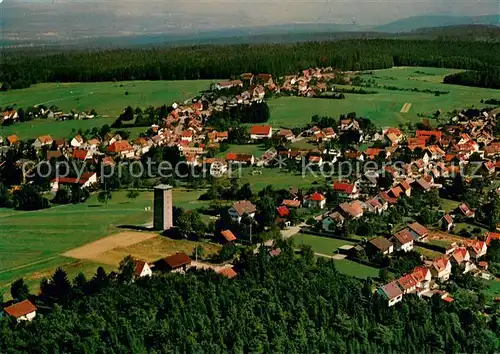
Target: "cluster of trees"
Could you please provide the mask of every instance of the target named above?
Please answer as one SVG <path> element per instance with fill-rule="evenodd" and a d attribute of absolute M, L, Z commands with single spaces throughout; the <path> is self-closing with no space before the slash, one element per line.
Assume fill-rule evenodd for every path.
<path fill-rule="evenodd" d="M 37 301 L 43 309 L 32 323 L 18 325 L 6 318 L 0 318 L 0 351 L 7 354 L 21 352 L 44 353 L 150 352 L 195 353 L 284 353 L 309 353 L 322 352 L 341 353 L 402 352 L 406 353 L 469 352 L 485 353 L 500 351 L 497 334 L 500 330 L 498 307 L 487 310 L 490 315 L 484 317 L 485 307 L 472 293 L 456 297 L 453 303 L 445 304 L 437 298 L 426 301 L 414 295 L 406 295 L 402 303 L 390 308 L 373 289 L 374 285 L 371 279 L 363 281 L 339 273 L 333 261 L 322 259 L 315 260 L 312 251 L 304 246 L 298 255 L 294 255 L 294 245 L 288 241 L 280 241 L 281 255 L 272 258 L 264 246 L 257 255 L 250 249 L 242 254 L 234 266 L 239 277 L 229 280 L 209 270 L 190 271 L 185 275 L 169 274 L 128 282 L 129 263 L 123 260 L 118 277 L 110 278 L 101 267 L 91 280 L 80 275 L 71 282 L 63 271 L 57 270 Z"/>
<path fill-rule="evenodd" d="M 479 71 L 471 70 L 457 73 L 446 76 L 443 81 L 448 84 L 453 84 L 469 86 L 492 88 L 496 89 L 500 89 L 500 68 L 494 67 L 487 70 L 483 70 Z"/>
<path fill-rule="evenodd" d="M 270 117 L 270 110 L 267 102 L 263 101 L 264 102 L 254 103 L 250 105 L 225 106 L 221 111 L 214 110 L 208 121 L 211 126 L 220 131 L 228 131 L 237 128 L 244 123 L 263 123 L 268 121 Z"/>
<path fill-rule="evenodd" d="M 306 42 L 291 44 L 251 44 L 216 46 L 211 45 L 174 48 L 134 49 L 119 49 L 103 51 L 92 51 L 68 52 L 52 55 L 41 53 L 32 56 L 20 51 L 13 52 L 1 51 L 0 81 L 4 83 L 3 89 L 27 87 L 38 82 L 80 82 L 96 81 L 214 79 L 237 76 L 244 72 L 266 72 L 278 77 L 312 67 L 331 67 L 347 70 L 369 70 L 387 68 L 394 66 L 430 66 L 482 70 L 492 65 L 500 65 L 498 54 L 500 44 L 496 43 L 455 41 L 395 40 L 376 39 L 372 40 L 353 39 L 334 42 Z"/>
<path fill-rule="evenodd" d="M 481 100 L 481 104 L 482 103 L 493 105 L 500 105 L 500 99 L 496 99 L 492 98 L 491 99 L 483 100 Z"/>
<path fill-rule="evenodd" d="M 50 204 L 47 198 L 43 197 L 39 186 L 32 184 L 24 184 L 18 189 L 14 190 L 11 194 L 6 186 L 0 181 L 0 208 L 15 208 L 15 209 L 28 211 L 49 208 Z"/>

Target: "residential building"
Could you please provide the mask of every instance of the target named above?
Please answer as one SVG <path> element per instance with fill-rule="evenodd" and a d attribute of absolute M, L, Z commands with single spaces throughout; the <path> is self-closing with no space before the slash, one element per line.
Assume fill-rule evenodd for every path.
<path fill-rule="evenodd" d="M 346 183 L 338 182 L 334 182 L 333 185 L 333 190 L 337 192 L 341 198 L 342 197 L 351 199 L 355 199 L 359 198 L 359 193 L 357 188 L 355 184 Z"/>
<path fill-rule="evenodd" d="M 156 268 L 162 271 L 180 272 L 182 273 L 190 267 L 192 260 L 187 254 L 183 252 L 177 253 L 164 258 L 156 262 L 155 267 Z"/>
<path fill-rule="evenodd" d="M 97 183 L 97 174 L 94 172 L 85 172 L 79 177 L 59 177 L 51 180 L 51 192 L 55 193 L 58 191 L 61 185 L 78 185 L 82 188 L 88 188 Z"/>
<path fill-rule="evenodd" d="M 451 274 L 452 266 L 452 265 L 449 259 L 444 257 L 440 257 L 442 258 L 435 259 L 432 263 L 431 268 L 430 267 L 432 276 L 438 279 L 443 282 L 448 280 Z"/>
<path fill-rule="evenodd" d="M 237 222 L 239 223 L 244 215 L 248 215 L 249 217 L 254 218 L 255 217 L 256 209 L 257 211 L 256 206 L 249 201 L 247 200 L 241 200 L 243 201 L 238 201 L 232 204 L 228 211 L 230 216 L 232 220 Z"/>
<path fill-rule="evenodd" d="M 140 260 L 136 260 L 134 263 L 134 277 L 139 278 L 148 276 L 148 277 L 152 276 L 152 272 L 151 268 L 148 263 Z"/>
<path fill-rule="evenodd" d="M 74 148 L 79 148 L 84 142 L 83 138 L 79 135 L 77 135 L 70 141 L 70 145 Z"/>
<path fill-rule="evenodd" d="M 477 240 L 474 240 L 469 243 L 469 246 L 470 256 L 476 260 L 485 255 L 486 255 L 487 251 L 487 247 L 486 242 Z"/>
<path fill-rule="evenodd" d="M 417 222 L 413 222 L 408 224 L 409 231 L 411 235 L 414 239 L 416 241 L 423 241 L 427 238 L 429 231 L 423 226 Z"/>
<path fill-rule="evenodd" d="M 458 206 L 457 211 L 465 217 L 468 218 L 474 218 L 475 216 L 475 212 L 468 207 L 465 203 L 463 203 Z"/>
<path fill-rule="evenodd" d="M 385 238 L 381 236 L 379 236 L 368 241 L 367 245 L 371 250 L 373 252 L 379 252 L 383 254 L 384 255 L 388 255 L 394 252 L 394 246 L 390 241 Z"/>
<path fill-rule="evenodd" d="M 255 125 L 251 127 L 250 132 L 250 138 L 253 140 L 258 140 L 272 137 L 272 127 L 269 125 Z"/>
<path fill-rule="evenodd" d="M 318 192 L 308 195 L 304 196 L 303 203 L 304 207 L 308 208 L 317 209 L 322 209 L 325 207 L 326 203 L 326 197 L 322 194 Z"/>
<path fill-rule="evenodd" d="M 402 290 L 403 294 L 407 294 L 415 292 L 417 290 L 417 286 L 419 282 L 417 280 L 412 274 L 407 274 L 398 279 L 397 283 Z"/>
<path fill-rule="evenodd" d="M 330 213 L 323 218 L 322 221 L 322 228 L 325 232 L 329 232 L 333 231 L 337 227 L 338 227 L 342 226 L 345 220 L 345 218 L 339 212 L 335 211 L 335 212 Z"/>
<path fill-rule="evenodd" d="M 345 202 L 338 205 L 337 210 L 341 213 L 346 217 L 354 219 L 357 219 L 363 216 L 363 203 L 357 200 L 356 200 L 349 203 Z"/>
<path fill-rule="evenodd" d="M 395 250 L 398 251 L 402 251 L 407 252 L 412 250 L 414 245 L 414 239 L 409 229 L 404 229 L 394 234 L 393 241 L 395 246 Z"/>
<path fill-rule="evenodd" d="M 463 273 L 467 273 L 471 268 L 470 257 L 470 255 L 466 247 L 458 247 L 456 248 L 455 248 L 450 258 L 452 264 L 457 266 L 462 269 L 463 269 Z"/>
<path fill-rule="evenodd" d="M 114 142 L 108 146 L 107 151 L 110 152 L 115 153 L 125 158 L 130 158 L 134 157 L 134 150 L 127 140 L 119 140 Z"/>
<path fill-rule="evenodd" d="M 51 136 L 49 135 L 44 135 L 36 138 L 36 139 L 32 145 L 35 149 L 39 149 L 43 147 L 44 146 L 51 146 L 53 142 L 53 140 Z"/>
<path fill-rule="evenodd" d="M 394 306 L 394 305 L 402 300 L 403 294 L 402 290 L 401 290 L 396 281 L 394 281 L 390 283 L 383 286 L 377 290 L 377 293 L 384 297 L 387 301 L 389 307 Z"/>
<path fill-rule="evenodd" d="M 236 236 L 234 235 L 232 231 L 228 229 L 229 230 L 225 230 L 221 231 L 222 242 L 225 244 L 225 243 L 229 243 L 237 240 Z"/>
<path fill-rule="evenodd" d="M 36 316 L 37 307 L 32 303 L 28 300 L 24 300 L 4 308 L 4 312 L 8 315 L 16 319 L 18 323 L 24 321 L 32 321 Z"/>
<path fill-rule="evenodd" d="M 415 279 L 417 282 L 417 290 L 416 288 L 417 293 L 420 293 L 429 289 L 432 278 L 432 275 L 430 269 L 422 266 L 419 266 L 414 269 L 412 274 Z"/>
<path fill-rule="evenodd" d="M 453 228 L 454 224 L 453 223 L 453 219 L 449 214 L 445 214 L 440 220 L 442 230 L 449 232 Z"/>
<path fill-rule="evenodd" d="M 226 156 L 226 161 L 229 163 L 234 163 L 241 164 L 252 165 L 255 163 L 255 159 L 253 155 L 240 153 L 227 153 Z"/>

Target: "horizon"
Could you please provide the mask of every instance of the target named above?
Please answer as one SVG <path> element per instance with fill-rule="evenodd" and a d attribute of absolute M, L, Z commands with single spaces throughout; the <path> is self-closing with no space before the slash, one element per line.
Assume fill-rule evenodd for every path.
<path fill-rule="evenodd" d="M 409 0 L 389 1 L 379 1 L 357 0 L 348 3 L 343 1 L 332 0 L 307 2 L 295 2 L 291 0 L 277 0 L 265 2 L 223 1 L 193 1 L 189 2 L 167 1 L 158 1 L 146 4 L 138 2 L 110 0 L 102 2 L 47 0 L 24 1 L 18 0 L 7 0 L 0 4 L 0 14 L 3 40 L 24 41 L 44 39 L 62 40 L 122 36 L 134 36 L 148 34 L 165 34 L 178 35 L 236 29 L 263 29 L 274 26 L 313 25 L 329 25 L 355 29 L 372 28 L 400 20 L 421 16 L 477 17 L 486 16 L 494 16 L 500 14 L 500 7 L 496 1 L 480 0 L 472 4 L 462 1 L 444 0 L 435 2 L 429 0 L 413 3 Z M 256 4 L 263 8 L 255 11 Z"/>

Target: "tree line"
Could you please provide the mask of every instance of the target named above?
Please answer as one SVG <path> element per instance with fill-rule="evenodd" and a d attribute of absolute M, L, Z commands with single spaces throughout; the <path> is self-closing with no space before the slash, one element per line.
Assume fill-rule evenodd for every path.
<path fill-rule="evenodd" d="M 123 80 L 178 80 L 227 78 L 238 76 L 243 72 L 268 73 L 279 76 L 296 72 L 309 67 L 331 67 L 343 70 L 370 70 L 388 68 L 395 66 L 427 66 L 457 68 L 475 70 L 484 70 L 491 66 L 500 66 L 500 59 L 497 54 L 500 50 L 500 44 L 477 42 L 464 42 L 409 40 L 390 40 L 380 39 L 370 40 L 355 39 L 335 42 L 307 42 L 291 44 L 268 44 L 214 45 L 171 48 L 135 49 L 118 49 L 102 51 L 79 51 L 48 55 L 42 52 L 35 55 L 19 52 L 1 52 L 0 79 L 3 83 L 2 90 L 28 87 L 32 84 L 42 82 L 81 82 Z"/>
<path fill-rule="evenodd" d="M 485 298 L 471 293 L 456 296 L 452 304 L 444 304 L 438 296 L 427 301 L 408 294 L 401 304 L 391 308 L 373 289 L 375 285 L 372 279 L 360 280 L 339 273 L 333 260 L 315 259 L 310 247 L 302 246 L 296 256 L 291 240 L 280 240 L 281 255 L 272 258 L 265 246 L 255 255 L 252 249 L 242 250 L 234 267 L 239 277 L 229 280 L 210 270 L 188 271 L 186 275 L 166 274 L 131 282 L 131 262 L 125 258 L 116 277 L 110 277 L 101 267 L 91 280 L 80 274 L 72 282 L 60 268 L 49 280 L 42 280 L 41 295 L 36 299 L 41 309 L 33 322 L 19 325 L 7 318 L 0 318 L 0 351 L 7 354 L 23 352 L 40 353 L 96 353 L 100 352 L 159 353 L 384 353 L 498 352 L 500 323 L 498 308 L 488 307 Z M 17 298 L 29 296 L 23 283 L 16 283 L 13 293 Z"/>
<path fill-rule="evenodd" d="M 449 75 L 444 78 L 444 83 L 478 87 L 492 88 L 496 89 L 500 89 L 500 68 L 491 68 L 487 70 L 475 71 L 468 70 L 470 71 L 461 72 Z"/>

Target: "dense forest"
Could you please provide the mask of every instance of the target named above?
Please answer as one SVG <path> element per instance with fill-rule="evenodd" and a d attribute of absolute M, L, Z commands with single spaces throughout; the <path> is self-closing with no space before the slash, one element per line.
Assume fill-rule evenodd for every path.
<path fill-rule="evenodd" d="M 484 299 L 469 292 L 457 295 L 454 302 L 445 305 L 439 298 L 423 300 L 414 295 L 406 295 L 402 303 L 390 309 L 373 290 L 372 280 L 363 281 L 340 274 L 331 260 L 315 259 L 311 249 L 303 246 L 299 255 L 294 255 L 293 246 L 289 241 L 280 241 L 281 254 L 273 258 L 263 247 L 257 255 L 250 250 L 243 253 L 235 267 L 239 277 L 227 279 L 211 271 L 188 272 L 185 276 L 174 274 L 156 276 L 131 283 L 123 268 L 116 279 L 111 280 L 101 268 L 90 281 L 80 274 L 71 284 L 63 271 L 58 269 L 50 281 L 42 281 L 42 294 L 39 298 L 44 306 L 32 323 L 16 325 L 7 318 L 0 319 L 0 352 L 8 354 L 21 352 L 40 353 L 303 353 L 454 353 L 462 352 L 491 353 L 500 351 L 500 319 L 494 310 L 486 317 L 484 313 Z M 21 293 L 18 288 L 13 295 Z"/>
<path fill-rule="evenodd" d="M 470 86 L 491 88 L 500 89 L 500 68 L 490 68 L 489 70 L 475 71 L 467 71 L 449 75 L 444 78 L 444 83 L 461 85 Z"/>
<path fill-rule="evenodd" d="M 245 72 L 260 73 L 264 72 L 279 76 L 296 72 L 309 67 L 332 67 L 345 70 L 368 70 L 386 68 L 394 66 L 428 66 L 483 70 L 491 66 L 500 66 L 500 44 L 479 42 L 408 40 L 362 40 L 358 39 L 333 42 L 310 42 L 290 44 L 230 45 L 143 49 L 125 49 L 102 51 L 69 52 L 51 55 L 5 51 L 1 53 L 0 81 L 4 83 L 2 89 L 27 87 L 33 83 L 48 82 L 134 80 L 144 79 L 153 80 L 217 79 L 233 77 Z"/>

